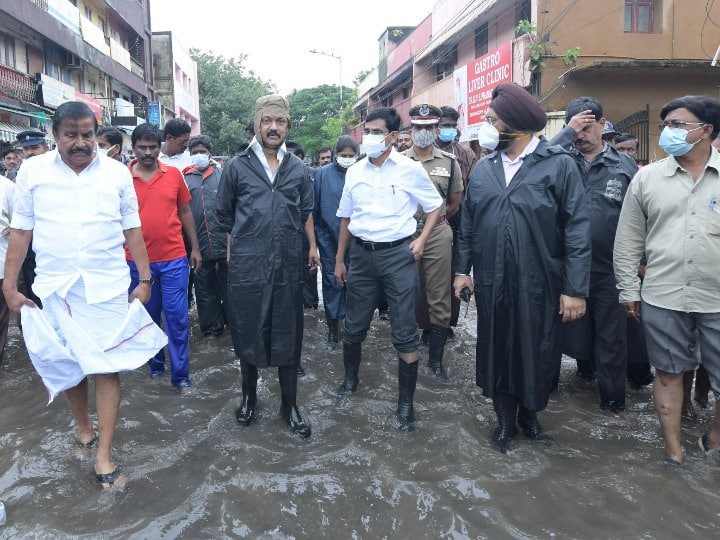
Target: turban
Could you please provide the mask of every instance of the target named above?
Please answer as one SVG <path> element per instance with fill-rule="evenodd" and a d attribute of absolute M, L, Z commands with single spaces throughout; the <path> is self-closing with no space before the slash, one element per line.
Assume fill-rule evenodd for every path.
<path fill-rule="evenodd" d="M 522 87 L 515 83 L 502 83 L 495 88 L 492 93 L 492 100 L 489 107 L 493 109 L 497 115 L 509 128 L 519 131 L 526 131 L 537 132 L 542 130 L 547 122 L 547 117 L 545 112 L 534 97 Z"/>
<path fill-rule="evenodd" d="M 260 131 L 260 125 L 263 114 L 273 117 L 287 118 L 289 123 L 290 119 L 289 103 L 285 97 L 277 95 L 267 95 L 257 99 L 255 106 L 254 123 L 255 134 L 259 141 Z"/>

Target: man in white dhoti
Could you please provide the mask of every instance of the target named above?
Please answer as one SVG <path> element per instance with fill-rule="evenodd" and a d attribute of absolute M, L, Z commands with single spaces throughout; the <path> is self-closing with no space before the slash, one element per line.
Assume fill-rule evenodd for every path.
<path fill-rule="evenodd" d="M 167 341 L 140 305 L 129 309 L 127 292 L 130 280 L 122 244 L 127 243 L 143 279 L 130 295 L 130 300 L 148 301 L 152 283 L 145 246 L 141 233 L 136 196 L 128 169 L 118 162 L 98 154 L 95 136 L 97 121 L 91 109 L 79 102 L 66 102 L 57 109 L 53 121 L 53 133 L 58 149 L 28 161 L 17 175 L 16 195 L 2 289 L 10 310 L 18 312 L 23 308 L 25 341 L 32 360 L 47 386 L 51 400 L 58 391 L 63 390 L 76 421 L 77 444 L 90 448 L 97 444 L 95 471 L 98 480 L 104 488 L 124 484 L 125 479 L 113 461 L 111 448 L 121 396 L 118 372 L 140 366 Z M 31 240 L 37 258 L 36 279 L 32 289 L 45 305 L 41 313 L 27 297 L 17 291 L 17 276 Z M 97 436 L 88 411 L 88 374 L 94 374 L 97 415 Z"/>

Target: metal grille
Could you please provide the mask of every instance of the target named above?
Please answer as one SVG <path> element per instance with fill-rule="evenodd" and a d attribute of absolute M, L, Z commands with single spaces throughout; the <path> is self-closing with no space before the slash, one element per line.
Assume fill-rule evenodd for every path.
<path fill-rule="evenodd" d="M 645 110 L 635 112 L 614 123 L 615 130 L 619 133 L 630 133 L 637 137 L 639 144 L 637 159 L 640 163 L 647 164 L 649 161 L 649 105 L 646 104 Z"/>

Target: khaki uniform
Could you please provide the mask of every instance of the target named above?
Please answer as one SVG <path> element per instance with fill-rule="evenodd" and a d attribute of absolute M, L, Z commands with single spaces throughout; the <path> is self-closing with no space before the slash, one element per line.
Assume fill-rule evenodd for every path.
<path fill-rule="evenodd" d="M 450 322 L 452 293 L 451 288 L 451 270 L 453 233 L 445 218 L 447 198 L 451 195 L 464 190 L 461 168 L 453 156 L 434 147 L 432 157 L 422 162 L 423 166 L 444 200 L 440 213 L 439 223 L 435 226 L 427 241 L 421 259 L 417 262 L 421 286 L 421 292 L 416 311 L 419 326 L 425 330 L 432 324 L 447 328 Z M 418 231 L 415 236 L 419 236 L 423 226 L 426 214 L 419 209 L 415 216 L 418 223 Z M 413 147 L 403 153 L 412 159 L 419 161 Z"/>

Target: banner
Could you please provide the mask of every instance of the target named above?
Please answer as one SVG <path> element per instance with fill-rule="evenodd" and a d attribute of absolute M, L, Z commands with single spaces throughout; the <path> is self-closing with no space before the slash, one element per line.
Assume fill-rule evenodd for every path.
<path fill-rule="evenodd" d="M 456 108 L 461 117 L 458 123 L 458 127 L 461 131 L 461 141 L 467 141 L 475 138 L 476 129 L 485 121 L 486 111 L 491 100 L 492 90 L 498 85 L 505 82 L 512 82 L 512 43 L 508 42 L 454 71 Z"/>
<path fill-rule="evenodd" d="M 147 102 L 147 113 L 148 123 L 156 126 L 161 128 L 161 122 L 160 105 L 159 101 Z"/>

